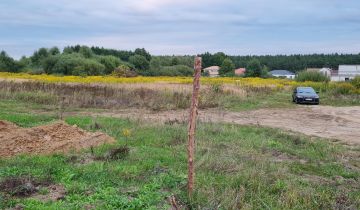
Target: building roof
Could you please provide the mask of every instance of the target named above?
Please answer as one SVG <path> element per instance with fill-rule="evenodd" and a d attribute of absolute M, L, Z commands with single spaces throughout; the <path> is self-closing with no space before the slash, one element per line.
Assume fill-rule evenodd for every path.
<path fill-rule="evenodd" d="M 294 75 L 296 74 L 292 72 L 287 70 L 273 70 L 269 72 L 270 74 L 275 75 L 285 75 L 283 76 L 288 75 Z"/>
<path fill-rule="evenodd" d="M 237 68 L 239 69 L 235 69 L 234 73 L 236 74 L 234 75 L 241 75 L 245 73 L 246 71 L 246 69 L 244 68 Z"/>
<path fill-rule="evenodd" d="M 220 69 L 220 67 L 218 66 L 212 66 L 205 68 L 202 70 L 207 71 L 219 71 Z"/>

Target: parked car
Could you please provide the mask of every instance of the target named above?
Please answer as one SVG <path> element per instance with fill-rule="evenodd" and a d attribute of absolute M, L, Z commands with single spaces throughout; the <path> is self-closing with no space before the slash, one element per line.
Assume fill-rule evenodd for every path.
<path fill-rule="evenodd" d="M 306 104 L 304 103 L 311 104 L 319 104 L 320 100 L 318 93 L 311 87 L 297 87 L 294 91 L 292 96 L 293 102 L 297 103 L 298 104 Z"/>

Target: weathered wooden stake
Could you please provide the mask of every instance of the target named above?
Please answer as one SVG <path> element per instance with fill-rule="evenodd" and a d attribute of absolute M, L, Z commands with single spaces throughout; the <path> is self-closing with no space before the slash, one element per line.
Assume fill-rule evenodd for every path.
<path fill-rule="evenodd" d="M 194 75 L 193 88 L 192 100 L 190 110 L 189 122 L 188 133 L 188 194 L 189 198 L 191 198 L 194 186 L 194 177 L 195 173 L 194 166 L 194 161 L 195 141 L 196 119 L 197 115 L 198 103 L 199 92 L 200 86 L 201 66 L 202 60 L 201 62 L 201 57 L 195 57 L 195 63 L 194 67 L 195 71 Z"/>

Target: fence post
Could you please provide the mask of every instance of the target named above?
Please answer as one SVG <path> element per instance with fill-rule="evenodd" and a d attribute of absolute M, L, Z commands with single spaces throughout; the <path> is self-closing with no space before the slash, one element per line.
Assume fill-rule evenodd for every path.
<path fill-rule="evenodd" d="M 201 57 L 195 57 L 194 72 L 193 90 L 191 103 L 189 120 L 188 133 L 188 187 L 188 194 L 189 198 L 191 198 L 194 186 L 194 178 L 195 174 L 194 163 L 195 139 L 196 121 L 198 105 L 198 101 L 200 85 L 201 68 L 201 64 L 202 62 Z"/>

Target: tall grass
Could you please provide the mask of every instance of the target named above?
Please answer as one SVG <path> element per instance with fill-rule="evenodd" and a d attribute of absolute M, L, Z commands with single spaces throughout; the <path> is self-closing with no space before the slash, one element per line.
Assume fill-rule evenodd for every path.
<path fill-rule="evenodd" d="M 331 80 L 328 77 L 323 74 L 319 72 L 313 71 L 302 71 L 301 73 L 300 71 L 296 77 L 296 81 L 301 82 L 311 81 L 314 82 L 328 82 Z"/>

